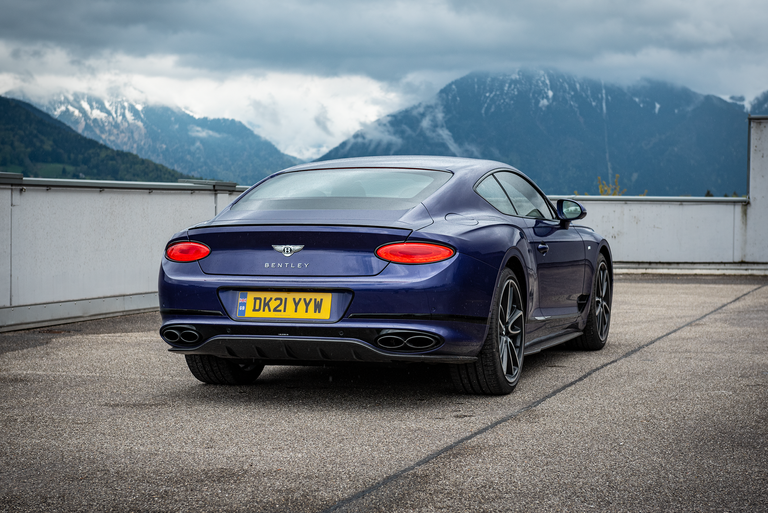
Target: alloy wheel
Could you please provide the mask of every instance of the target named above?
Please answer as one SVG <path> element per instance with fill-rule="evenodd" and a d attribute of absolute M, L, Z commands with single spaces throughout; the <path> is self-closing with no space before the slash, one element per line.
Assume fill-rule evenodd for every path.
<path fill-rule="evenodd" d="M 597 326 L 597 333 L 600 339 L 604 341 L 607 336 L 609 327 L 611 310 L 610 285 L 610 276 L 606 264 L 601 261 L 597 274 L 597 281 L 595 293 L 595 317 Z"/>
<path fill-rule="evenodd" d="M 498 343 L 501 368 L 508 382 L 515 383 L 519 376 L 524 349 L 523 345 L 524 337 L 524 315 L 522 309 L 522 303 L 519 289 L 516 283 L 510 279 L 505 283 L 499 303 L 498 328 Z"/>

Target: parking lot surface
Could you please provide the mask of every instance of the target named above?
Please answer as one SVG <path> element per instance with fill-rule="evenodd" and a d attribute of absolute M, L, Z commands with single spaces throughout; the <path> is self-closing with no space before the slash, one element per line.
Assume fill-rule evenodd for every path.
<path fill-rule="evenodd" d="M 200 384 L 191 376 L 181 356 L 168 353 L 158 335 L 159 315 L 152 313 L 0 334 L 0 511 L 768 511 L 768 281 L 767 277 L 617 276 L 610 338 L 605 350 L 588 353 L 558 347 L 526 358 L 522 379 L 514 393 L 503 397 L 464 396 L 453 393 L 443 367 L 268 367 L 253 387 L 223 387 Z"/>

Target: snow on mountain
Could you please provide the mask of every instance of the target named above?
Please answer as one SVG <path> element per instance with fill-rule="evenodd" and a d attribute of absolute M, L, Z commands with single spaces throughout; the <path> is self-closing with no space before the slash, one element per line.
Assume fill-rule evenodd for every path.
<path fill-rule="evenodd" d="M 117 149 L 134 153 L 182 172 L 203 178 L 231 181 L 250 185 L 273 172 L 298 163 L 298 159 L 281 153 L 273 144 L 253 132 L 240 122 L 228 119 L 198 118 L 185 111 L 164 106 L 137 104 L 121 98 L 99 98 L 82 93 L 58 94 L 44 102 L 36 102 L 37 106 L 85 136 Z M 8 95 L 24 100 L 23 93 L 15 91 Z"/>

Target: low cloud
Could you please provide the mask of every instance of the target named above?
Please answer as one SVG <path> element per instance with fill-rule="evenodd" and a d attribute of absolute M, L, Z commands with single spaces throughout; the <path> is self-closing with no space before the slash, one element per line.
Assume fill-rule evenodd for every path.
<path fill-rule="evenodd" d="M 206 129 L 194 125 L 190 125 L 188 131 L 189 135 L 193 137 L 200 138 L 218 138 L 222 137 L 222 134 Z"/>
<path fill-rule="evenodd" d="M 321 105 L 318 112 L 314 118 L 315 125 L 324 133 L 330 137 L 333 137 L 333 134 L 330 128 L 331 120 L 328 114 L 328 112 L 325 106 Z"/>

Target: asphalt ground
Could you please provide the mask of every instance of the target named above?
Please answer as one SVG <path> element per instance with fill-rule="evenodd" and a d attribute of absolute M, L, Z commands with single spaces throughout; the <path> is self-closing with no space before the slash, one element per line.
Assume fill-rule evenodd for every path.
<path fill-rule="evenodd" d="M 181 356 L 169 353 L 157 334 L 159 315 L 153 313 L 0 334 L 0 511 L 634 511 L 768 511 L 768 277 L 617 276 L 610 340 L 602 352 L 582 352 L 556 348 L 526 358 L 522 379 L 514 394 L 502 397 L 465 396 L 454 393 L 441 367 L 269 367 L 252 387 L 223 387 L 200 384 L 191 376 Z"/>

